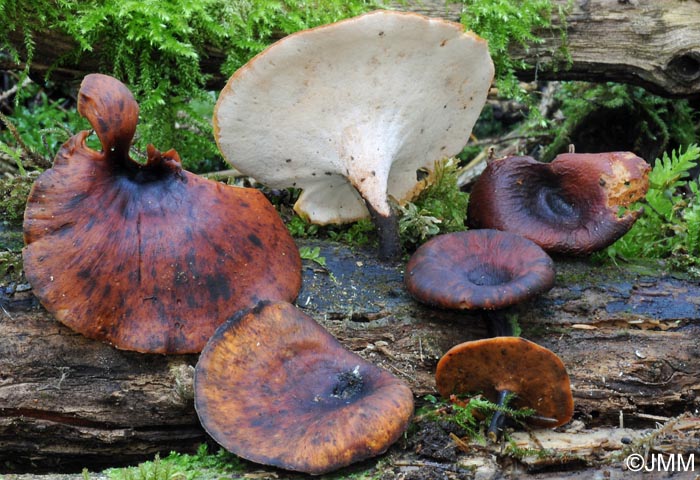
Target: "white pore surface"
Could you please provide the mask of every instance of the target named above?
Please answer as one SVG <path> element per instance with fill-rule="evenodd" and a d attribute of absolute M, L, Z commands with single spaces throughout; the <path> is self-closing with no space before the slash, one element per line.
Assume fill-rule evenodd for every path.
<path fill-rule="evenodd" d="M 484 104 L 493 76 L 493 66 L 485 41 L 471 33 L 465 33 L 459 24 L 408 13 L 378 11 L 366 15 L 290 35 L 269 47 L 236 72 L 221 93 L 214 114 L 216 140 L 225 159 L 242 172 L 271 187 L 296 187 L 304 189 L 294 209 L 314 222 L 322 224 L 354 221 L 369 215 L 363 198 L 383 216 L 390 214 L 389 195 L 401 204 L 411 199 L 418 190 L 417 169 L 432 169 L 435 161 L 459 153 L 467 142 L 474 124 Z"/>

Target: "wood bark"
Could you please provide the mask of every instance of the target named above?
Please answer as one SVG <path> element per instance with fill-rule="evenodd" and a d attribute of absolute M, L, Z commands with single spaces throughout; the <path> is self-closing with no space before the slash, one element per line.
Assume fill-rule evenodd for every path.
<path fill-rule="evenodd" d="M 109 345 L 89 340 L 63 326 L 41 307 L 29 291 L 10 294 L 5 287 L 0 316 L 0 446 L 0 465 L 6 470 L 95 468 L 131 463 L 170 451 L 190 452 L 207 438 L 198 422 L 192 399 L 192 372 L 198 356 L 147 355 L 117 350 Z M 700 409 L 700 285 L 659 271 L 658 267 L 644 271 L 620 267 L 601 268 L 585 260 L 556 259 L 557 279 L 554 289 L 515 311 L 524 336 L 551 349 L 563 359 L 572 380 L 576 421 L 586 429 L 617 427 L 622 416 L 627 428 L 647 428 L 660 420 Z M 406 380 L 414 392 L 419 406 L 426 394 L 436 395 L 433 374 L 439 357 L 454 344 L 487 336 L 480 314 L 433 310 L 413 301 L 402 286 L 403 264 L 378 263 L 372 251 L 360 251 L 329 242 L 307 241 L 302 244 L 319 248 L 327 266 L 305 260 L 303 288 L 296 302 L 352 350 Z"/>
<path fill-rule="evenodd" d="M 536 33 L 544 40 L 541 44 L 526 46 L 511 44 L 510 55 L 517 60 L 524 60 L 528 66 L 518 74 L 524 79 L 546 79 L 627 82 L 645 87 L 657 93 L 669 96 L 700 97 L 700 0 L 552 0 L 555 12 L 564 11 L 565 15 L 554 14 L 553 27 Z M 61 31 L 48 29 L 34 32 L 34 56 L 31 68 L 37 76 L 50 72 L 53 79 L 80 81 L 85 74 L 100 71 L 110 62 L 101 55 L 100 45 L 94 45 L 91 52 L 77 52 L 77 45 Z M 391 7 L 459 21 L 462 5 L 433 0 L 411 0 L 404 3 L 396 3 Z M 219 71 L 226 53 L 209 46 L 201 54 L 202 71 L 211 75 L 210 88 L 219 90 L 227 80 Z M 22 52 L 25 39 L 23 31 L 9 33 L 13 44 Z M 0 56 L 0 69 L 16 69 L 24 66 L 11 64 L 8 58 Z M 561 54 L 565 50 L 570 57 Z"/>
<path fill-rule="evenodd" d="M 696 97 L 700 96 L 700 1 L 696 0 L 552 0 L 554 13 L 552 28 L 536 32 L 544 41 L 536 45 L 511 45 L 510 54 L 514 59 L 524 60 L 528 66 L 517 74 L 524 79 L 558 80 L 613 81 L 638 85 L 662 95 Z M 446 6 L 441 2 L 434 1 L 420 2 L 409 1 L 405 8 L 433 16 L 441 16 L 453 20 L 459 20 L 461 14 L 469 15 L 469 9 L 450 3 Z M 565 51 L 570 58 L 561 55 Z"/>

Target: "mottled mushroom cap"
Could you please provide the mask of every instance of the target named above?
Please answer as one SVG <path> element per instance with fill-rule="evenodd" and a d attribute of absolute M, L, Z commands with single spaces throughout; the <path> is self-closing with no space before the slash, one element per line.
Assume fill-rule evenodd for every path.
<path fill-rule="evenodd" d="M 382 217 L 390 216 L 389 196 L 401 203 L 410 200 L 424 185 L 417 180 L 417 169 L 432 169 L 436 161 L 459 153 L 467 142 L 474 124 L 484 105 L 494 72 L 486 41 L 456 23 L 405 12 L 376 11 L 367 14 L 289 35 L 266 49 L 233 74 L 219 96 L 214 115 L 215 138 L 225 159 L 242 172 L 271 187 L 294 187 L 304 189 L 294 208 L 299 214 L 318 224 L 351 222 L 370 216 L 365 201 Z"/>
<path fill-rule="evenodd" d="M 561 154 L 548 164 L 539 162 L 529 157 L 508 157 L 491 161 L 472 188 L 468 213 L 468 225 L 474 228 L 493 228 L 517 233 L 534 241 L 547 251 L 571 254 L 586 254 L 605 248 L 626 233 L 642 213 L 641 209 L 620 214 L 620 210 L 643 197 L 648 189 L 648 174 L 650 167 L 644 160 L 629 152 L 613 152 L 593 154 Z"/>
<path fill-rule="evenodd" d="M 509 405 L 515 408 L 532 408 L 537 414 L 525 420 L 530 424 L 552 428 L 567 423 L 573 415 L 573 397 L 566 368 L 560 358 L 549 350 L 523 338 L 506 336 L 466 342 L 451 348 L 439 361 L 436 372 L 436 386 L 441 395 L 447 398 L 452 394 L 481 393 L 491 401 L 496 402 L 500 391 L 508 390 L 516 395 L 513 403 Z"/>
<path fill-rule="evenodd" d="M 64 143 L 50 168 L 38 177 L 28 198 L 24 222 L 24 270 L 37 298 L 58 320 L 86 336 L 112 343 L 119 348 L 143 352 L 174 353 L 199 352 L 216 328 L 238 309 L 254 305 L 264 299 L 293 301 L 301 286 L 301 264 L 297 247 L 274 208 L 258 190 L 234 187 L 204 179 L 182 169 L 176 151 L 160 152 L 149 145 L 147 164 L 140 164 L 129 158 L 129 148 L 136 128 L 138 106 L 126 86 L 112 77 L 88 74 L 81 85 L 78 108 L 94 127 L 104 149 L 97 152 L 86 145 L 87 130 L 79 133 Z"/>
<path fill-rule="evenodd" d="M 419 301 L 428 305 L 449 309 L 499 309 L 524 301 L 551 288 L 554 284 L 555 274 L 553 262 L 549 256 L 533 242 L 517 235 L 501 231 L 484 229 L 438 235 L 419 247 L 408 262 L 405 272 L 405 284 L 410 294 Z"/>
<path fill-rule="evenodd" d="M 289 303 L 261 303 L 254 309 L 241 312 L 219 328 L 203 351 L 195 369 L 195 407 L 204 428 L 220 445 L 239 456 L 255 462 L 313 474 L 321 474 L 382 453 L 397 440 L 407 427 L 413 411 L 412 391 L 400 380 L 349 351 L 310 317 Z"/>

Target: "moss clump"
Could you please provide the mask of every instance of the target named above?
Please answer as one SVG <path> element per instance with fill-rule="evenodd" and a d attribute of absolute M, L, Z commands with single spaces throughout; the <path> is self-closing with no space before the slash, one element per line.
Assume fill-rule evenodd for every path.
<path fill-rule="evenodd" d="M 21 226 L 23 219 L 27 198 L 34 181 L 38 175 L 38 172 L 30 172 L 23 175 L 19 175 L 2 178 L 0 178 L 0 216 L 3 220 L 3 222 L 11 226 Z"/>
<path fill-rule="evenodd" d="M 173 452 L 161 459 L 157 454 L 153 461 L 144 462 L 134 467 L 109 469 L 104 472 L 110 480 L 171 480 L 175 479 L 182 480 L 211 480 L 223 478 L 234 478 L 235 473 L 242 472 L 244 468 L 241 460 L 236 456 L 221 449 L 214 453 L 208 451 L 207 444 L 201 444 L 195 454 L 184 454 Z"/>
<path fill-rule="evenodd" d="M 523 61 L 513 59 L 510 55 L 511 48 L 516 45 L 527 50 L 534 45 L 542 44 L 544 40 L 537 32 L 553 28 L 552 18 L 555 12 L 555 7 L 550 0 L 460 0 L 464 7 L 460 22 L 468 29 L 473 31 L 487 40 L 496 71 L 496 84 L 502 96 L 527 102 L 528 95 L 521 87 L 516 76 L 516 71 L 525 69 L 528 65 Z M 557 12 L 562 26 L 558 28 L 561 39 L 561 48 L 552 54 L 553 58 L 568 60 L 565 18 L 567 11 L 560 7 Z"/>
<path fill-rule="evenodd" d="M 426 179 L 427 186 L 414 201 L 400 208 L 401 213 L 399 221 L 401 239 L 403 244 L 410 247 L 415 247 L 435 235 L 465 230 L 464 222 L 468 203 L 468 195 L 460 190 L 458 183 L 458 162 L 454 159 L 447 159 L 436 163 L 434 169 Z"/>
<path fill-rule="evenodd" d="M 0 0 L 0 8 L 6 26 L 0 32 L 0 47 L 17 65 L 26 64 L 25 76 L 35 56 L 35 38 L 46 32 L 74 43 L 74 49 L 59 59 L 54 67 L 79 64 L 82 58 L 90 56 L 102 65 L 100 72 L 114 76 L 128 85 L 141 106 L 140 137 L 135 144 L 143 151 L 147 142 L 162 149 L 175 148 L 185 163 L 185 168 L 194 171 L 207 171 L 219 165 L 221 160 L 213 138 L 210 120 L 216 96 L 209 85 L 211 74 L 206 73 L 203 66 L 212 56 L 221 58 L 220 73 L 227 77 L 253 56 L 284 35 L 358 14 L 376 7 L 370 0 L 320 0 L 312 2 L 301 0 L 82 0 L 69 2 L 48 0 Z"/>

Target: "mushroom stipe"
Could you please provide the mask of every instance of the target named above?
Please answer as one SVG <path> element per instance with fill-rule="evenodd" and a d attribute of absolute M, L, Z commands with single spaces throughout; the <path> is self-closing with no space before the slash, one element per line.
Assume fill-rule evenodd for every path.
<path fill-rule="evenodd" d="M 203 350 L 195 369 L 195 408 L 206 431 L 224 448 L 248 460 L 285 469 L 317 474 L 328 472 L 384 452 L 407 429 L 413 410 L 413 396 L 410 388 L 392 374 L 377 367 L 342 346 L 337 340 L 310 317 L 291 304 L 284 302 L 263 302 L 254 308 L 239 312 L 219 328 Z"/>

